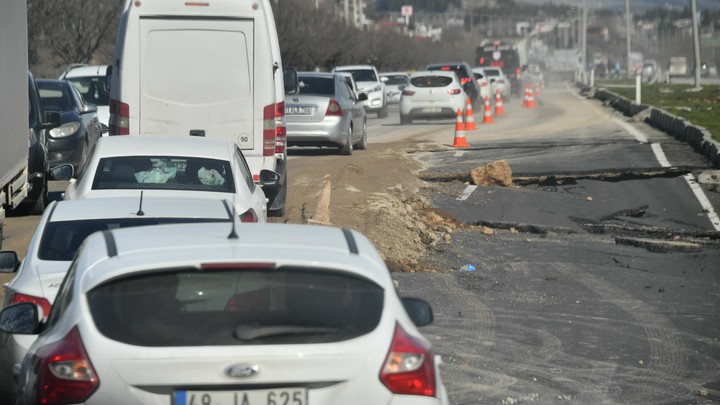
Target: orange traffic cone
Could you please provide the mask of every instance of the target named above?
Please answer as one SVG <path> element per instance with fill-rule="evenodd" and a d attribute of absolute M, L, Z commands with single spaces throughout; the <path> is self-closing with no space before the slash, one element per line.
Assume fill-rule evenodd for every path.
<path fill-rule="evenodd" d="M 489 98 L 488 96 L 485 96 L 484 108 L 484 112 L 483 123 L 486 124 L 493 123 L 493 119 L 491 109 Z"/>
<path fill-rule="evenodd" d="M 528 91 L 527 108 L 535 108 L 535 101 L 532 87 L 530 87 L 529 86 Z"/>
<path fill-rule="evenodd" d="M 525 88 L 524 93 L 523 106 L 524 108 L 528 108 L 529 94 L 529 85 L 526 85 Z"/>
<path fill-rule="evenodd" d="M 465 114 L 465 129 L 466 131 L 470 131 L 477 130 L 477 127 L 475 125 L 474 118 L 474 114 L 472 108 L 472 103 L 469 97 L 467 100 Z"/>
<path fill-rule="evenodd" d="M 495 115 L 498 116 L 503 115 L 505 114 L 504 109 L 504 108 L 501 94 L 499 90 L 500 89 L 496 90 L 495 105 Z"/>
<path fill-rule="evenodd" d="M 462 113 L 460 109 L 457 110 L 457 115 L 454 140 L 452 147 L 468 147 L 471 146 L 467 143 L 465 135 L 465 125 L 463 121 Z"/>

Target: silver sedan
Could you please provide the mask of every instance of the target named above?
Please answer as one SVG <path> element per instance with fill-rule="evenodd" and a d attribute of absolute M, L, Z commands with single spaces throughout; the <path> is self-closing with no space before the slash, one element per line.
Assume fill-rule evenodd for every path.
<path fill-rule="evenodd" d="M 367 149 L 367 133 L 366 114 L 362 102 L 368 98 L 363 92 L 356 96 L 354 91 L 350 89 L 340 74 L 332 73 L 298 72 L 298 79 L 300 86 L 300 92 L 296 95 L 286 95 L 285 110 L 287 138 L 288 146 L 329 146 L 338 148 L 343 155 L 351 155 L 354 148 L 361 149 Z"/>

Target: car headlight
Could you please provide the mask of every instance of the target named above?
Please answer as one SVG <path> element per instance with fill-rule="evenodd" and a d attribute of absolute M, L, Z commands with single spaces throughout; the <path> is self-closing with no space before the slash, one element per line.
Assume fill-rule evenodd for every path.
<path fill-rule="evenodd" d="M 59 138 L 71 136 L 79 130 L 80 126 L 79 122 L 70 122 L 61 125 L 61 126 L 54 128 L 50 130 L 50 136 L 55 138 Z"/>

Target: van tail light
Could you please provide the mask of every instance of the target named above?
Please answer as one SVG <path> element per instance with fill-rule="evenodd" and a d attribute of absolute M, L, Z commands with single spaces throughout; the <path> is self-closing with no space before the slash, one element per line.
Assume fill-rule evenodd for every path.
<path fill-rule="evenodd" d="M 400 325 L 396 324 L 395 330 L 390 349 L 380 374 L 380 380 L 390 391 L 396 394 L 430 396 L 436 396 L 436 386 L 434 358 L 428 344 L 408 334 Z"/>
<path fill-rule="evenodd" d="M 276 154 L 284 154 L 286 149 L 286 128 L 285 109 L 284 102 L 276 103 L 275 120 L 276 128 L 275 151 Z"/>
<path fill-rule="evenodd" d="M 129 135 L 129 105 L 121 102 L 117 100 L 111 99 L 109 108 L 110 112 L 109 127 L 109 135 Z"/>
<path fill-rule="evenodd" d="M 460 89 L 449 89 L 448 92 L 451 95 L 455 95 L 460 94 L 462 90 Z"/>
<path fill-rule="evenodd" d="M 272 103 L 271 105 L 265 106 L 263 110 L 263 156 L 273 156 L 276 148 L 276 105 Z"/>
<path fill-rule="evenodd" d="M 339 103 L 334 99 L 330 99 L 327 109 L 325 113 L 326 116 L 343 116 L 343 111 Z"/>
<path fill-rule="evenodd" d="M 35 387 L 37 398 L 37 403 L 47 405 L 54 405 L 84 403 L 97 389 L 100 383 L 81 340 L 76 326 L 62 339 L 47 346 L 41 347 L 33 357 L 32 367 L 37 374 L 37 378 Z"/>
<path fill-rule="evenodd" d="M 240 221 L 244 223 L 249 222 L 258 222 L 258 217 L 254 210 L 251 208 L 245 212 L 239 215 Z"/>
<path fill-rule="evenodd" d="M 415 91 L 409 90 L 403 90 L 402 92 L 402 96 L 413 96 L 415 93 Z"/>
<path fill-rule="evenodd" d="M 21 303 L 33 303 L 39 305 L 42 309 L 43 313 L 43 317 L 49 316 L 51 309 L 51 304 L 46 298 L 29 295 L 18 293 L 11 293 L 8 301 L 8 305 L 16 304 Z"/>

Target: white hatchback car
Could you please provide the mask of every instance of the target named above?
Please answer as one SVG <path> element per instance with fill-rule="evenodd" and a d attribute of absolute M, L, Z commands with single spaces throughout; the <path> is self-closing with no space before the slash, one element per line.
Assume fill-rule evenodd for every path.
<path fill-rule="evenodd" d="M 410 124 L 415 119 L 440 119 L 455 118 L 458 110 L 465 111 L 468 96 L 464 91 L 456 74 L 452 71 L 433 70 L 435 71 L 421 71 L 411 74 L 408 86 L 403 89 L 400 101 L 400 124 Z"/>
<path fill-rule="evenodd" d="M 81 247 L 60 289 L 50 317 L 44 323 L 35 303 L 16 304 L 0 311 L 0 329 L 13 333 L 40 333 L 18 370 L 20 394 L 25 403 L 41 403 L 46 400 L 68 403 L 101 404 L 293 404 L 297 405 L 364 404 L 448 404 L 447 393 L 439 375 L 439 359 L 416 327 L 432 322 L 432 310 L 424 300 L 399 298 L 387 267 L 369 240 L 356 231 L 331 227 L 284 224 L 193 224 L 121 229 L 90 235 Z"/>
<path fill-rule="evenodd" d="M 473 68 L 473 72 L 481 72 L 490 85 L 489 97 L 491 98 L 495 97 L 497 91 L 499 91 L 502 97 L 505 99 L 509 98 L 511 94 L 511 83 L 507 77 L 500 68 L 492 67 L 479 67 Z"/>
<path fill-rule="evenodd" d="M 16 273 L 12 280 L 6 284 L 4 306 L 25 302 L 35 303 L 41 308 L 43 317 L 48 315 L 60 285 L 80 244 L 93 232 L 120 228 L 166 224 L 213 222 L 231 222 L 233 218 L 232 208 L 229 202 L 212 199 L 155 197 L 141 196 L 142 191 L 137 191 L 133 197 L 122 197 L 52 202 L 46 209 L 38 224 L 28 247 L 27 253 L 21 264 L 15 251 L 0 251 L 0 273 Z M 0 404 L 14 404 L 12 371 L 15 364 L 19 364 L 30 346 L 34 341 L 37 335 L 0 335 Z"/>
<path fill-rule="evenodd" d="M 385 91 L 385 85 L 381 80 L 376 68 L 372 65 L 347 65 L 343 66 L 336 66 L 332 72 L 344 72 L 352 74 L 357 86 L 357 94 L 364 93 L 367 95 L 368 99 L 364 101 L 364 105 L 367 112 L 376 112 L 378 118 L 383 118 L 387 117 L 387 101 Z"/>
<path fill-rule="evenodd" d="M 232 201 L 242 222 L 267 222 L 267 200 L 260 186 L 275 184 L 279 177 L 277 173 L 267 170 L 260 171 L 260 184 L 255 184 L 249 168 L 239 147 L 231 141 L 193 137 L 141 136 L 111 136 L 99 139 L 88 159 L 83 172 L 70 182 L 64 193 L 64 200 L 135 195 L 134 191 L 145 190 L 146 195 L 211 198 Z"/>

